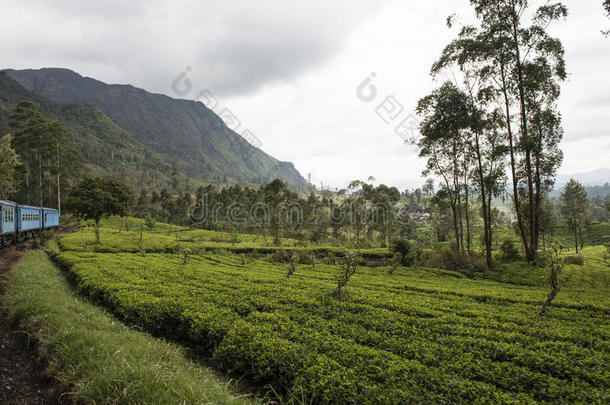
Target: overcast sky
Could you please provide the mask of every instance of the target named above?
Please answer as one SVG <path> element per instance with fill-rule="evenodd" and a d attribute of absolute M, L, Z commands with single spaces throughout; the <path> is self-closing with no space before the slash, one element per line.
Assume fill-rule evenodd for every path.
<path fill-rule="evenodd" d="M 0 68 L 64 67 L 109 83 L 125 83 L 174 97 L 197 98 L 204 89 L 220 103 L 215 112 L 227 107 L 242 122 L 237 131 L 249 130 L 260 140 L 262 149 L 278 159 L 292 161 L 305 177 L 311 172 L 313 183 L 343 187 L 351 180 L 369 178 L 403 188 L 420 186 L 422 163 L 413 147 L 406 146 L 394 129 L 402 119 L 408 124 L 417 101 L 435 86 L 428 74 L 431 65 L 456 33 L 445 26 L 445 18 L 456 12 L 466 23 L 473 17 L 467 0 L 434 0 L 415 2 L 396 0 L 157 1 L 102 1 L 33 0 L 3 2 L 0 18 Z M 570 16 L 551 30 L 564 42 L 569 78 L 563 87 L 560 103 L 565 128 L 563 174 L 582 172 L 610 166 L 610 40 L 599 32 L 610 27 L 610 21 L 604 15 L 600 0 L 565 0 Z M 388 124 L 375 111 L 388 96 L 403 112 Z M 368 99 L 357 97 L 357 88 L 368 78 L 372 79 L 363 86 Z"/>

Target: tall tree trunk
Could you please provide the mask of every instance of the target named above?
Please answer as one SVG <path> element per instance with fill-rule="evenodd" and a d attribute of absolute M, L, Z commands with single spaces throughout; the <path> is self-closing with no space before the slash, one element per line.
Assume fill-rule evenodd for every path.
<path fill-rule="evenodd" d="M 532 262 L 536 257 L 537 243 L 533 225 L 536 220 L 535 218 L 536 214 L 535 209 L 533 181 L 532 176 L 531 153 L 531 141 L 528 134 L 527 107 L 525 97 L 525 91 L 523 73 L 523 68 L 521 59 L 518 29 L 519 31 L 518 17 L 515 9 L 513 12 L 512 21 L 513 37 L 515 44 L 514 50 L 515 52 L 515 59 L 517 71 L 517 83 L 519 95 L 519 99 L 521 120 L 521 142 L 525 147 L 525 157 L 529 210 L 529 248 L 526 252 L 527 260 Z"/>
<path fill-rule="evenodd" d="M 454 141 L 453 144 L 454 169 L 453 178 L 453 184 L 455 188 L 456 211 L 456 217 L 458 224 L 458 248 L 463 254 L 464 252 L 463 227 L 462 214 L 462 206 L 460 188 L 460 181 L 458 159 L 458 151 L 456 141 Z"/>
<path fill-rule="evenodd" d="M 512 128 L 510 110 L 510 100 L 508 94 L 508 86 L 506 82 L 505 64 L 501 61 L 500 64 L 501 69 L 502 89 L 505 104 L 507 133 L 509 142 L 509 150 L 512 180 L 513 186 L 513 199 L 517 220 L 518 227 L 521 240 L 522 247 L 525 252 L 529 252 L 529 246 L 526 235 L 521 210 L 521 204 L 518 191 L 518 180 L 516 172 L 516 162 L 515 155 L 514 138 Z"/>
<path fill-rule="evenodd" d="M 475 142 L 477 161 L 477 171 L 479 175 L 479 179 L 481 196 L 482 210 L 484 226 L 484 238 L 486 254 L 486 261 L 488 268 L 492 268 L 491 243 L 491 213 L 487 199 L 487 195 L 486 191 L 480 147 L 479 137 L 478 133 L 475 133 Z"/>
<path fill-rule="evenodd" d="M 42 208 L 43 204 L 43 194 L 42 175 L 42 161 L 40 153 L 38 151 L 39 174 L 39 193 L 40 205 Z"/>
<path fill-rule="evenodd" d="M 467 180 L 467 178 L 464 183 L 465 191 L 465 200 L 464 208 L 466 224 L 466 243 L 467 251 L 470 255 L 471 251 L 471 236 L 470 229 L 469 206 L 469 188 Z"/>
<path fill-rule="evenodd" d="M 454 228 L 455 235 L 457 247 L 458 250 L 460 250 L 460 237 L 458 221 L 457 210 L 456 204 L 453 200 L 451 203 L 451 207 L 453 216 Z"/>
<path fill-rule="evenodd" d="M 578 246 L 578 231 L 577 216 L 574 205 L 572 208 L 572 218 L 574 233 L 575 247 L 575 251 L 577 255 L 579 253 Z"/>
<path fill-rule="evenodd" d="M 540 236 L 540 221 L 541 211 L 540 213 L 542 193 L 541 187 L 540 164 L 539 154 L 538 151 L 535 155 L 535 184 L 534 205 L 535 219 L 533 224 L 534 232 L 534 236 L 536 243 L 536 247 L 537 249 Z"/>
<path fill-rule="evenodd" d="M 28 154 L 26 151 L 25 155 L 26 175 L 26 186 L 27 204 L 29 205 L 31 204 L 30 195 L 30 180 L 29 182 L 30 175 L 29 162 L 28 158 Z"/>

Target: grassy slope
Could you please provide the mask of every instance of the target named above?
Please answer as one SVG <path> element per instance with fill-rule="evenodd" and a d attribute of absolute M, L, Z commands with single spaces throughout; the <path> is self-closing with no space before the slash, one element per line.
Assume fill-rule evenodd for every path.
<path fill-rule="evenodd" d="M 11 272 L 5 304 L 10 310 L 12 319 L 26 327 L 29 333 L 33 333 L 47 351 L 52 369 L 61 383 L 71 388 L 75 400 L 87 403 L 157 403 L 161 404 L 194 403 L 216 403 L 223 404 L 248 403 L 245 399 L 232 396 L 226 387 L 213 378 L 208 370 L 186 359 L 184 349 L 131 329 L 116 321 L 104 311 L 75 297 L 57 269 L 42 251 L 31 251 Z"/>

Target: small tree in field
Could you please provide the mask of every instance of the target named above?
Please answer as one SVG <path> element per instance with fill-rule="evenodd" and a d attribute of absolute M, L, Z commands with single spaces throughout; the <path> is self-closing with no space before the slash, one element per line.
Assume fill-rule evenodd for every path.
<path fill-rule="evenodd" d="M 147 215 L 145 218 L 145 220 L 144 224 L 148 231 L 151 232 L 154 228 L 156 224 L 156 223 L 154 219 L 151 215 Z"/>
<path fill-rule="evenodd" d="M 287 278 L 289 279 L 291 275 L 293 275 L 294 274 L 296 270 L 295 261 L 295 256 L 292 256 L 289 260 L 287 271 Z"/>
<path fill-rule="evenodd" d="M 339 267 L 338 272 L 336 276 L 337 284 L 337 297 L 341 298 L 342 291 L 348 283 L 351 277 L 355 274 L 357 266 L 360 260 L 359 254 L 355 251 L 346 251 L 343 258 L 343 265 Z"/>
<path fill-rule="evenodd" d="M 91 219 L 95 221 L 95 227 L 99 230 L 99 222 L 103 216 L 114 215 L 118 215 L 122 216 L 126 215 L 132 201 L 132 193 L 128 186 L 113 178 L 105 177 L 103 178 L 86 178 L 73 189 L 70 195 L 67 205 L 68 210 L 72 212 L 77 216 L 86 219 Z M 96 239 L 99 243 L 99 232 L 96 232 Z"/>
<path fill-rule="evenodd" d="M 190 248 L 183 248 L 181 251 L 183 258 L 183 265 L 186 265 L 188 261 L 188 259 L 192 252 Z"/>
<path fill-rule="evenodd" d="M 547 267 L 549 271 L 549 283 L 550 291 L 545 302 L 543 304 L 539 315 L 545 315 L 547 309 L 559 291 L 559 282 L 558 278 L 559 274 L 565 265 L 564 259 L 560 259 L 559 257 L 558 248 L 553 248 L 549 251 L 547 251 L 548 259 L 548 263 Z"/>
<path fill-rule="evenodd" d="M 401 265 L 402 261 L 402 257 L 400 253 L 394 253 L 391 260 L 390 264 L 388 268 L 388 272 L 390 275 L 394 273 L 399 266 Z"/>
<path fill-rule="evenodd" d="M 582 237 L 585 227 L 590 219 L 589 206 L 587 198 L 587 194 L 583 186 L 578 182 L 573 179 L 569 179 L 571 180 L 567 183 L 561 196 L 561 212 L 566 218 L 568 223 L 568 227 L 573 234 L 574 238 L 576 252 L 578 255 L 579 249 L 579 244 L 582 248 Z"/>
<path fill-rule="evenodd" d="M 395 239 L 391 242 L 390 249 L 394 254 L 400 255 L 400 264 L 407 266 L 412 266 L 415 262 L 418 255 L 418 250 L 417 246 L 409 240 L 400 238 L 401 239 Z"/>
<path fill-rule="evenodd" d="M 513 240 L 509 239 L 505 239 L 502 244 L 500 248 L 501 252 L 501 260 L 505 262 L 517 261 L 520 257 L 519 250 L 515 246 Z"/>

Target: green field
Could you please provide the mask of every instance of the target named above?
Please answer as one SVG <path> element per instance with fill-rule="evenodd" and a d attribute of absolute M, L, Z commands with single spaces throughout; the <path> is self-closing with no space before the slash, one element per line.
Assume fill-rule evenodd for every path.
<path fill-rule="evenodd" d="M 182 340 L 206 353 L 216 368 L 248 381 L 265 392 L 270 387 L 284 401 L 312 403 L 444 403 L 467 402 L 531 403 L 538 402 L 571 403 L 606 403 L 610 398 L 610 276 L 605 247 L 585 247 L 586 266 L 566 266 L 561 276 L 561 290 L 546 317 L 537 316 L 547 293 L 544 270 L 517 264 L 507 264 L 471 280 L 460 273 L 428 268 L 400 268 L 390 275 L 385 267 L 359 267 L 347 288 L 347 295 L 340 299 L 333 295 L 339 265 L 297 265 L 294 276 L 286 278 L 287 265 L 253 257 L 204 249 L 184 258 L 179 249 L 167 254 L 164 247 L 177 243 L 195 248 L 214 242 L 202 240 L 176 241 L 172 232 L 144 233 L 145 251 L 138 252 L 139 232 L 119 230 L 116 222 L 106 222 L 101 232 L 101 245 L 95 245 L 92 231 L 81 231 L 62 238 L 59 260 L 69 271 L 80 290 L 127 322 L 140 325 L 157 334 Z M 199 235 L 207 231 L 184 231 Z"/>
<path fill-rule="evenodd" d="M 281 238 L 279 245 L 274 244 L 273 237 L 260 235 L 230 233 L 188 228 L 172 225 L 157 223 L 152 230 L 145 230 L 143 219 L 134 218 L 124 219 L 114 217 L 109 219 L 105 219 L 99 229 L 101 244 L 97 244 L 92 221 L 84 222 L 84 226 L 80 230 L 61 239 L 60 243 L 61 249 L 75 251 L 92 251 L 104 253 L 130 252 L 135 253 L 143 252 L 148 253 L 174 253 L 186 248 L 194 252 L 211 251 L 227 251 L 240 254 L 244 253 L 267 254 L 279 251 L 297 251 L 312 252 L 322 256 L 332 252 L 336 254 L 341 254 L 345 248 L 336 246 L 324 245 L 314 245 L 287 238 Z M 362 257 L 383 258 L 392 256 L 387 248 L 360 249 Z"/>

